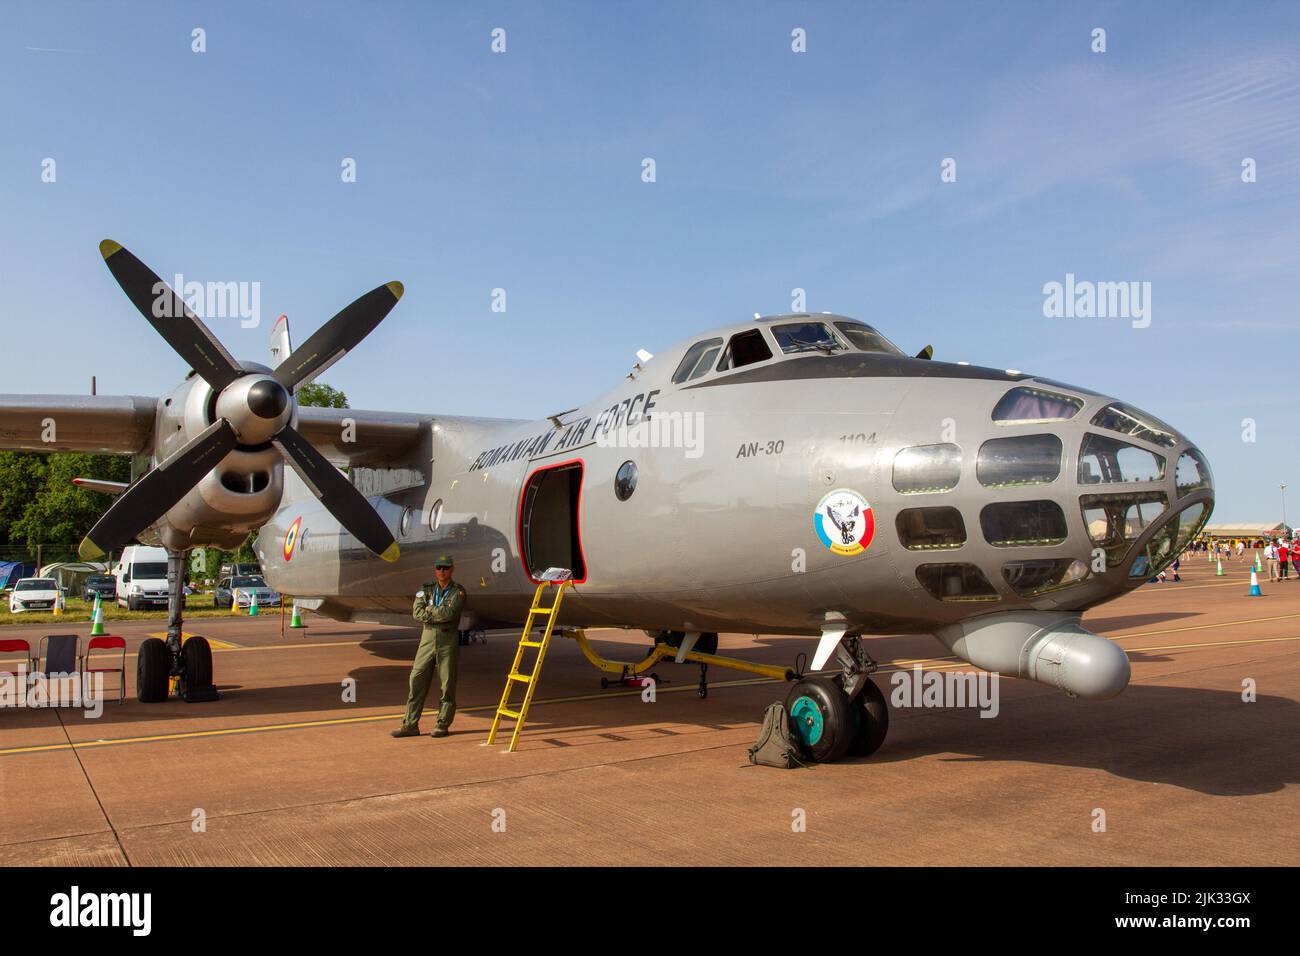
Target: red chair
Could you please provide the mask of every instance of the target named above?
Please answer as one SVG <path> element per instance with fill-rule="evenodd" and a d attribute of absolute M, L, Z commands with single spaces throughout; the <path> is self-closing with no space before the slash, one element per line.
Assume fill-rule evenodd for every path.
<path fill-rule="evenodd" d="M 26 656 L 26 669 L 29 674 L 35 670 L 35 662 L 32 656 L 29 641 L 22 639 L 5 639 L 0 641 L 0 653 L 22 651 Z M 6 673 L 21 677 L 22 671 L 0 665 L 0 673 Z"/>
<path fill-rule="evenodd" d="M 97 636 L 90 639 L 85 652 L 81 659 L 81 672 L 87 674 L 116 672 L 120 674 L 119 687 L 119 703 L 123 703 L 125 699 L 126 669 L 125 661 L 126 653 L 126 643 L 123 637 L 117 636 Z M 118 667 L 90 667 L 91 652 L 97 649 L 106 650 L 118 649 L 121 653 Z"/>

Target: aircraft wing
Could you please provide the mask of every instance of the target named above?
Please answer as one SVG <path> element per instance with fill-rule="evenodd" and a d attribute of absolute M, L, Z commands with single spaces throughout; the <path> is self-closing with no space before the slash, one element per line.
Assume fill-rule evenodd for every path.
<path fill-rule="evenodd" d="M 77 452 L 135 454 L 152 449 L 157 400 L 149 396 L 0 395 L 0 448 L 44 452 Z M 300 407 L 298 431 L 332 462 L 379 467 L 402 463 L 431 429 L 432 417 L 411 413 Z"/>
<path fill-rule="evenodd" d="M 157 403 L 156 398 L 135 396 L 0 395 L 0 448 L 17 450 L 133 454 L 151 448 Z"/>
<path fill-rule="evenodd" d="M 299 406 L 297 431 L 333 463 L 378 467 L 406 464 L 423 437 L 431 434 L 433 418 L 418 414 Z"/>

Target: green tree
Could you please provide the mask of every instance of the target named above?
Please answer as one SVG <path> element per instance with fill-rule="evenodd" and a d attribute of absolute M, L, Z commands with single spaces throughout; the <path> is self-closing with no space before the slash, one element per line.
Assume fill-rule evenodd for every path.
<path fill-rule="evenodd" d="M 349 408 L 348 400 L 344 392 L 322 383 L 311 382 L 299 387 L 296 392 L 297 401 L 300 406 L 337 408 Z"/>
<path fill-rule="evenodd" d="M 29 556 L 35 555 L 37 545 L 43 545 L 71 556 L 84 536 L 112 503 L 113 497 L 72 485 L 73 477 L 89 477 L 125 482 L 129 477 L 129 460 L 121 456 L 74 453 L 41 454 L 22 452 L 0 452 L 0 538 L 11 548 L 25 548 Z"/>
<path fill-rule="evenodd" d="M 25 542 L 13 534 L 13 525 L 21 520 L 27 508 L 37 495 L 43 476 L 41 457 L 37 454 L 12 451 L 0 451 L 0 546 L 3 550 L 1 557 L 12 559 L 24 556 L 15 552 L 26 548 Z"/>

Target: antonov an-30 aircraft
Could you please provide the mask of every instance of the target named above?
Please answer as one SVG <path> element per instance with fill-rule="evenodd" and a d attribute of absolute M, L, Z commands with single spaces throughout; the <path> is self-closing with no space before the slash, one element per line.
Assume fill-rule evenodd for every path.
<path fill-rule="evenodd" d="M 131 454 L 135 477 L 81 545 L 91 559 L 137 540 L 164 545 L 171 552 L 173 602 L 169 640 L 147 640 L 138 657 L 138 698 L 165 700 L 173 676 L 186 700 L 213 697 L 211 652 L 200 637 L 181 642 L 181 571 L 191 548 L 235 548 L 252 529 L 269 584 L 335 619 L 409 623 L 410 598 L 428 578 L 434 554 L 451 550 L 469 597 L 463 629 L 520 626 L 545 569 L 568 569 L 574 580 L 559 617 L 563 627 L 614 626 L 646 629 L 660 657 L 744 667 L 747 663 L 716 655 L 718 632 L 818 636 L 811 667 L 786 670 L 793 721 L 814 760 L 872 752 L 884 741 L 888 712 L 863 635 L 930 632 L 953 654 L 983 669 L 1047 683 L 1073 696 L 1106 699 L 1124 690 L 1131 670 L 1123 649 L 1080 626 L 1080 612 L 1137 588 L 1172 561 L 1210 517 L 1214 492 L 1207 462 L 1182 434 L 1133 405 L 1026 373 L 933 361 L 929 347 L 912 358 L 865 323 L 832 314 L 780 314 L 705 332 L 634 368 L 620 385 L 582 407 L 525 421 L 298 407 L 293 394 L 365 338 L 396 304 L 404 290 L 394 281 L 361 296 L 291 352 L 284 322 L 272 334 L 276 368 L 233 359 L 178 295 L 120 244 L 105 240 L 100 251 L 128 298 L 193 371 L 166 397 L 0 396 L 0 448 Z M 840 672 L 814 677 L 834 656 Z"/>

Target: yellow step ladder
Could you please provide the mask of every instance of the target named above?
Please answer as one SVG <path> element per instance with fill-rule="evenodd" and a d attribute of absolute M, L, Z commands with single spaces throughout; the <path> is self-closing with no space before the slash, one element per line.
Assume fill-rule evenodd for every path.
<path fill-rule="evenodd" d="M 525 722 L 565 592 L 573 584 L 571 572 L 566 569 L 549 569 L 541 577 L 532 602 L 489 734 L 487 744 L 493 744 L 503 716 L 516 720 L 507 752 L 515 752 L 522 728 Z M 516 683 L 524 685 L 524 696 L 517 710 L 511 709 L 511 692 Z M 535 649 L 537 653 L 530 673 L 525 673 L 519 668 L 527 649 Z M 529 640 L 537 617 L 546 617 L 546 625 L 539 641 Z M 549 588 L 555 588 L 554 599 L 549 607 L 541 606 L 542 595 Z"/>

